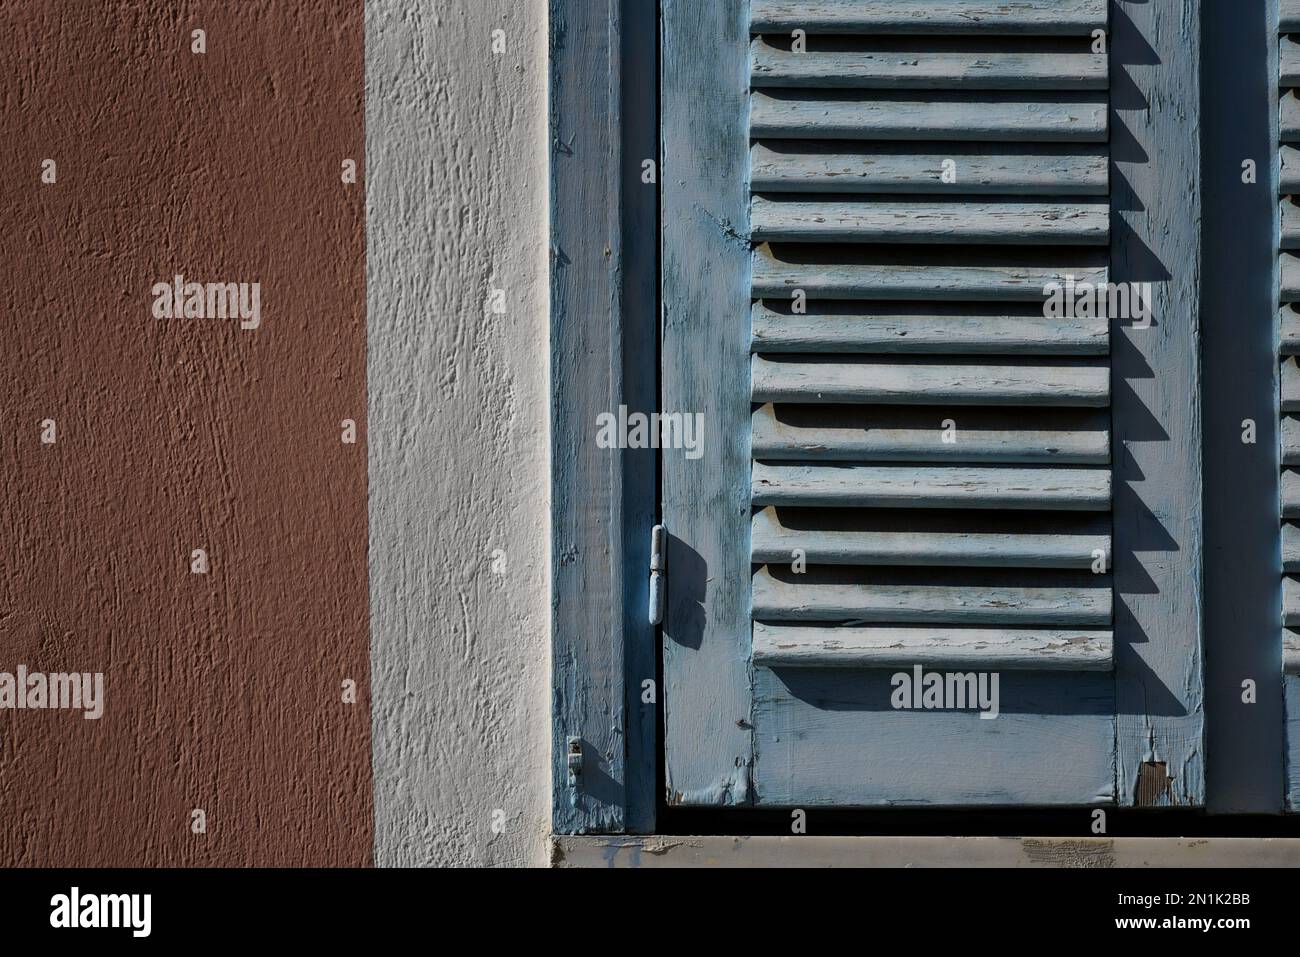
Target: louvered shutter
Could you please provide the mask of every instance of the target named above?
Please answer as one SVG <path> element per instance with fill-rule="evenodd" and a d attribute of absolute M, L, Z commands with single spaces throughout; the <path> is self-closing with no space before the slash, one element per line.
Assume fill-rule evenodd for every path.
<path fill-rule="evenodd" d="M 680 804 L 1084 804 L 1115 798 L 1115 702 L 1112 637 L 1108 320 L 1092 315 L 1045 316 L 1048 284 L 1106 283 L 1108 230 L 1107 54 L 1092 52 L 1092 31 L 1106 28 L 1105 0 L 999 3 L 850 0 L 667 0 L 663 20 L 663 410 L 703 416 L 703 455 L 664 450 L 663 512 L 669 535 L 664 704 L 669 802 Z M 891 676 L 919 665 L 927 670 L 998 673 L 1001 715 L 982 721 L 977 710 L 894 710 Z M 1041 755 L 1070 755 L 1045 775 Z"/>
<path fill-rule="evenodd" d="M 1280 171 L 1279 330 L 1280 372 L 1279 398 L 1281 457 L 1280 503 L 1282 520 L 1283 606 L 1282 610 L 1284 685 L 1288 740 L 1287 807 L 1293 811 L 1300 809 L 1300 365 L 1300 251 L 1300 209 L 1293 201 L 1300 196 L 1300 99 L 1296 98 L 1300 82 L 1300 45 L 1290 34 L 1300 34 L 1300 0 L 1282 0 L 1279 9 L 1279 104 Z"/>

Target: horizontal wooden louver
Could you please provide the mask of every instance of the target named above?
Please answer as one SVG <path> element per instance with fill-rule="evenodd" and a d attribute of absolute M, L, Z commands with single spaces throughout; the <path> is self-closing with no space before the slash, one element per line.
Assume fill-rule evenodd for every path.
<path fill-rule="evenodd" d="M 972 143 L 953 144 L 943 155 L 933 151 L 934 144 L 885 143 L 851 144 L 809 141 L 754 143 L 751 154 L 751 190 L 797 193 L 887 193 L 931 195 L 948 159 L 963 171 L 962 191 L 966 194 L 1001 194 L 1024 197 L 1104 196 L 1107 192 L 1107 159 L 1104 145 Z M 1300 183 L 1300 151 L 1291 161 L 1292 176 Z"/>
<path fill-rule="evenodd" d="M 753 657 L 765 668 L 887 668 L 919 664 L 992 670 L 1103 671 L 1112 668 L 1111 507 L 1109 322 L 1103 311 L 1044 309 L 1048 288 L 1104 287 L 1108 277 L 1108 63 L 1092 35 L 1106 26 L 1106 0 L 939 0 L 752 0 L 750 64 L 751 314 Z"/>
<path fill-rule="evenodd" d="M 828 139 L 865 139 L 922 141 L 1077 142 L 1104 142 L 1107 138 L 1106 98 L 1094 94 L 982 93 L 959 95 L 926 95 L 907 93 L 880 93 L 801 89 L 784 91 L 755 91 L 751 99 L 750 130 L 754 137 Z"/>
<path fill-rule="evenodd" d="M 900 35 L 1016 35 L 1053 36 L 1058 35 L 1085 36 L 1107 25 L 1107 0 L 906 0 L 751 0 L 751 31 L 757 34 L 787 34 L 801 28 L 811 34 Z"/>
<path fill-rule="evenodd" d="M 1279 32 L 1283 34 L 1300 33 L 1300 2 L 1296 0 L 1279 0 Z"/>

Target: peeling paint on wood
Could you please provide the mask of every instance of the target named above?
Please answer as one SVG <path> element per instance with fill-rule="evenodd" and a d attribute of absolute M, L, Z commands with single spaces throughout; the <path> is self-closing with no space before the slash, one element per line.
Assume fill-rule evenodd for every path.
<path fill-rule="evenodd" d="M 595 440 L 597 416 L 625 406 L 640 411 L 655 407 L 655 342 L 654 287 L 655 193 L 640 183 L 640 160 L 654 151 L 645 124 L 624 123 L 624 110 L 635 116 L 652 108 L 653 88 L 639 79 L 655 65 L 653 6 L 614 0 L 580 4 L 554 0 L 550 4 L 551 288 L 552 705 L 553 826 L 557 832 L 651 830 L 654 822 L 655 714 L 640 701 L 642 681 L 655 675 L 654 629 L 647 622 L 649 538 L 655 519 L 655 450 L 600 448 Z M 580 738 L 583 767 L 570 783 L 567 739 Z"/>
<path fill-rule="evenodd" d="M 1138 801 L 1140 769 L 1153 760 L 1167 764 L 1169 803 L 1198 806 L 1204 803 L 1201 428 L 1199 353 L 1201 156 L 1196 130 L 1201 107 L 1199 56 L 1201 13 L 1199 0 L 1173 4 L 1117 0 L 1110 35 L 1112 89 L 1130 92 L 1113 104 L 1112 131 L 1116 152 L 1112 191 L 1111 280 L 1118 282 L 1153 282 L 1155 320 L 1149 329 L 1116 322 L 1112 328 L 1115 489 L 1114 542 L 1116 685 L 1118 719 L 1117 799 L 1127 805 Z"/>
<path fill-rule="evenodd" d="M 1136 807 L 1156 807 L 1171 806 L 1177 803 L 1176 796 L 1173 787 L 1174 782 L 1167 772 L 1167 763 L 1160 761 L 1143 761 L 1139 767 L 1136 778 L 1136 795 L 1133 802 Z"/>

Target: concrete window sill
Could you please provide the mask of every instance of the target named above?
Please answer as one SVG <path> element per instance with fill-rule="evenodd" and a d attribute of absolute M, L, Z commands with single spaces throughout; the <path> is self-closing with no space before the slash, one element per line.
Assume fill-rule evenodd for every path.
<path fill-rule="evenodd" d="M 553 836 L 551 842 L 551 866 L 559 868 L 590 867 L 1054 867 L 1098 868 L 1179 867 L 1300 867 L 1300 838 L 1081 838 L 788 836 L 735 837 L 719 836 Z"/>

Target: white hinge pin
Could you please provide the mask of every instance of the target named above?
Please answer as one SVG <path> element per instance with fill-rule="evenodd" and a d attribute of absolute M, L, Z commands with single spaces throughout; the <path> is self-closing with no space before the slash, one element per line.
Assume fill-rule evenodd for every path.
<path fill-rule="evenodd" d="M 650 563 L 648 618 L 651 625 L 661 625 L 663 616 L 665 583 L 664 578 L 664 549 L 665 527 L 660 524 L 653 527 L 652 534 Z"/>

